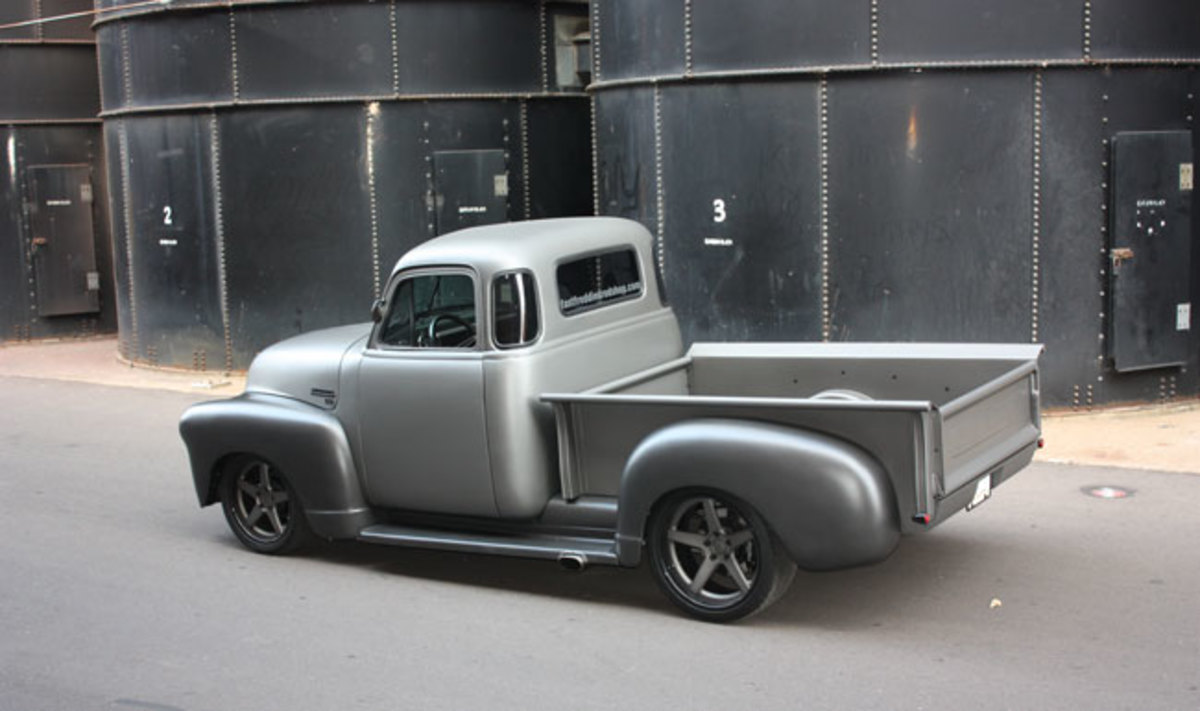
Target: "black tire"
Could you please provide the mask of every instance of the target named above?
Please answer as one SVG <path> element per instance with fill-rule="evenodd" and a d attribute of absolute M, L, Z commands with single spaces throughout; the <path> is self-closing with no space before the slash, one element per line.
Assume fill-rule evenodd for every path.
<path fill-rule="evenodd" d="M 751 506 L 728 494 L 712 491 L 680 491 L 667 496 L 656 506 L 648 525 L 648 549 L 655 580 L 672 603 L 693 617 L 710 622 L 729 622 L 750 616 L 773 604 L 790 586 L 797 568 L 761 517 Z"/>
<path fill-rule="evenodd" d="M 219 486 L 219 492 L 223 510 L 230 529 L 247 548 L 258 553 L 280 555 L 297 551 L 310 540 L 311 535 L 301 502 L 283 472 L 262 458 L 255 456 L 241 456 L 232 461 L 225 467 Z"/>

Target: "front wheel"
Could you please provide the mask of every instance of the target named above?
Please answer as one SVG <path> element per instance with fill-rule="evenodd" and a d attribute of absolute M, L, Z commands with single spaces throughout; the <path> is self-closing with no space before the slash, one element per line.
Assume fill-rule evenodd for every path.
<path fill-rule="evenodd" d="M 283 472 L 268 462 L 256 456 L 244 456 L 227 465 L 220 484 L 220 499 L 229 528 L 246 547 L 258 553 L 281 554 L 292 552 L 302 546 L 310 535 L 302 506 Z"/>
<path fill-rule="evenodd" d="M 753 507 L 727 494 L 714 492 L 681 492 L 668 496 L 657 508 L 650 518 L 648 547 L 656 581 L 670 600 L 687 613 L 702 620 L 717 622 L 733 621 L 756 613 L 773 603 L 786 591 L 795 573 L 795 565 Z"/>

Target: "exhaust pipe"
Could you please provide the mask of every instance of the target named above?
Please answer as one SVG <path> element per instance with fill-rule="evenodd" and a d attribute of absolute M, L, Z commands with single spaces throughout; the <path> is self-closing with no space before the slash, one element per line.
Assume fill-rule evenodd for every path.
<path fill-rule="evenodd" d="M 565 569 L 574 572 L 583 571 L 587 564 L 587 559 L 585 554 L 574 552 L 564 552 L 559 555 L 558 560 L 559 564 Z"/>

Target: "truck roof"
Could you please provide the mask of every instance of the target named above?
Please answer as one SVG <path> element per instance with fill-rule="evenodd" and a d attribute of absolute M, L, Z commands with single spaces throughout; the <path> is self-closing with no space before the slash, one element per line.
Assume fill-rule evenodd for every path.
<path fill-rule="evenodd" d="M 513 222 L 463 229 L 430 240 L 412 249 L 399 260 L 392 271 L 393 276 L 399 270 L 430 266 L 470 265 L 484 275 L 519 269 L 528 269 L 545 274 L 549 268 L 572 257 L 623 246 L 633 246 L 637 251 L 644 271 L 652 275 L 651 235 L 640 223 L 625 219 L 608 217 L 580 217 Z"/>

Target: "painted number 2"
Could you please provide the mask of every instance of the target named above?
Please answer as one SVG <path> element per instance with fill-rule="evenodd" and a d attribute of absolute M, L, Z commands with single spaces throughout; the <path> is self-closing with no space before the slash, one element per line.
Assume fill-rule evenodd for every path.
<path fill-rule="evenodd" d="M 162 208 L 163 216 L 163 224 L 167 226 L 173 226 L 173 214 L 171 206 L 165 206 Z"/>
<path fill-rule="evenodd" d="M 713 221 L 716 223 L 721 223 L 725 221 L 727 217 L 725 201 L 722 199 L 713 199 Z"/>

